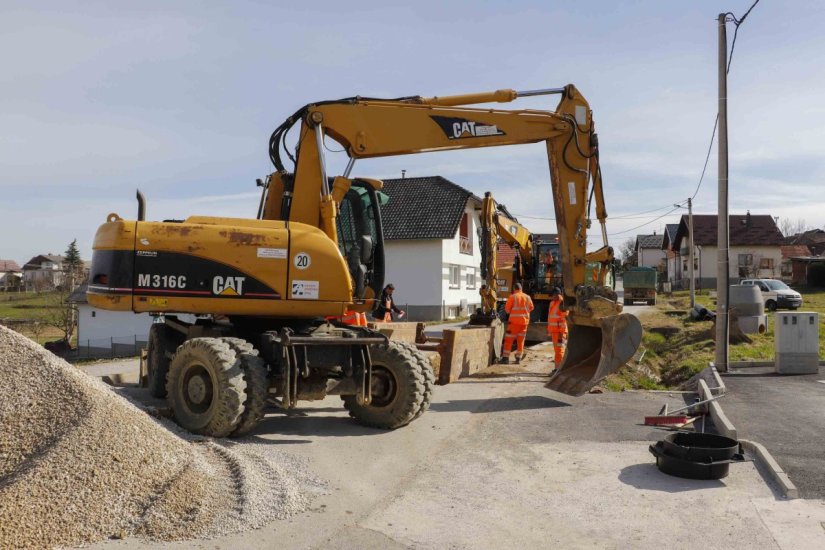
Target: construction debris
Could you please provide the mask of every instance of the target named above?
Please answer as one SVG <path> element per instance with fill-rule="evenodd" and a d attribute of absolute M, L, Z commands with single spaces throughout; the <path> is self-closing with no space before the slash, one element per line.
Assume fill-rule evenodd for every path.
<path fill-rule="evenodd" d="M 194 438 L 178 431 L 170 422 L 153 418 L 107 387 L 20 335 L 0 325 L 0 459 L 0 548 L 24 548 L 75 545 L 98 540 L 136 536 L 157 540 L 173 540 L 225 534 L 258 527 L 307 509 L 312 497 L 325 491 L 325 484 L 307 473 L 305 462 L 267 445 Z"/>

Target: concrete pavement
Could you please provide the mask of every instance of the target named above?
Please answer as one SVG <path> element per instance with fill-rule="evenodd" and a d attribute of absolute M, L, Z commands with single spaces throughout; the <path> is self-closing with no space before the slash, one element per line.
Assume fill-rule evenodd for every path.
<path fill-rule="evenodd" d="M 752 463 L 732 465 L 730 477 L 717 481 L 689 481 L 659 473 L 646 447 L 664 433 L 641 425 L 643 415 L 655 413 L 666 401 L 673 407 L 685 401 L 677 394 L 628 393 L 569 397 L 543 389 L 549 354 L 539 348 L 524 366 L 509 366 L 510 373 L 490 378 L 480 377 L 437 388 L 431 410 L 408 427 L 387 433 L 352 423 L 333 396 L 288 414 L 272 411 L 251 437 L 250 442 L 283 445 L 287 452 L 309 459 L 313 472 L 331 482 L 332 493 L 318 498 L 311 511 L 251 532 L 205 541 L 190 541 L 168 544 L 131 540 L 102 543 L 98 548 L 328 548 L 529 548 L 536 547 L 589 548 L 695 548 L 808 548 L 825 546 L 825 506 L 819 501 L 784 501 L 764 481 Z"/>

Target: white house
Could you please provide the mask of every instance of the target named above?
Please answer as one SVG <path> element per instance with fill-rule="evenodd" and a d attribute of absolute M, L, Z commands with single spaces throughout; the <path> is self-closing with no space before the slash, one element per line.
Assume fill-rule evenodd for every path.
<path fill-rule="evenodd" d="M 22 267 L 23 275 L 23 282 L 26 291 L 32 291 L 51 290 L 58 286 L 62 283 L 63 271 L 63 256 L 50 254 L 44 254 L 33 257 Z"/>
<path fill-rule="evenodd" d="M 681 288 L 683 262 L 681 257 L 679 248 L 674 248 L 674 242 L 678 230 L 679 224 L 666 224 L 663 236 L 662 248 L 666 256 L 666 261 L 665 280 L 671 283 L 673 289 Z M 689 267 L 685 265 L 685 270 Z"/>
<path fill-rule="evenodd" d="M 781 274 L 783 236 L 771 215 L 751 215 L 749 211 L 746 215 L 729 215 L 729 281 L 734 284 L 744 278 L 780 278 Z M 694 256 L 696 284 L 697 288 L 711 288 L 716 286 L 717 268 L 717 215 L 695 215 L 693 216 L 694 232 Z M 687 260 L 688 256 L 688 215 L 683 215 L 673 243 L 674 250 L 679 250 L 682 262 L 682 282 L 684 289 L 689 285 Z"/>
<path fill-rule="evenodd" d="M 651 267 L 663 272 L 665 269 L 667 259 L 665 252 L 662 248 L 663 240 L 663 235 L 654 233 L 653 235 L 637 235 L 635 249 L 637 256 L 637 266 L 642 267 Z"/>
<path fill-rule="evenodd" d="M 480 199 L 467 190 L 439 176 L 384 180 L 384 191 L 391 199 L 381 208 L 386 252 L 386 270 L 385 283 L 394 283 L 396 306 L 407 309 L 408 320 L 435 320 L 467 315 L 480 306 L 480 274 L 481 256 L 478 239 Z"/>
<path fill-rule="evenodd" d="M 70 296 L 68 301 L 74 304 L 77 309 L 77 347 L 84 355 L 110 355 L 115 350 L 114 355 L 130 355 L 147 343 L 149 330 L 154 318 L 148 313 L 136 313 L 120 311 L 113 311 L 96 308 L 91 306 L 86 299 L 87 283 L 82 283 Z M 195 316 L 186 314 L 177 316 L 187 322 L 194 322 Z M 118 346 L 126 349 L 126 353 L 117 353 Z"/>

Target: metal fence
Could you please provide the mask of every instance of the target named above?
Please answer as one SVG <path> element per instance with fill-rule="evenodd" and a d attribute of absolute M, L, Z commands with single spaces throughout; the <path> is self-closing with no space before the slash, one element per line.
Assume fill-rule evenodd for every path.
<path fill-rule="evenodd" d="M 134 357 L 140 354 L 140 350 L 146 347 L 148 338 L 145 334 L 128 336 L 81 340 L 77 343 L 76 348 L 66 353 L 63 357 L 68 360 L 77 360 Z"/>

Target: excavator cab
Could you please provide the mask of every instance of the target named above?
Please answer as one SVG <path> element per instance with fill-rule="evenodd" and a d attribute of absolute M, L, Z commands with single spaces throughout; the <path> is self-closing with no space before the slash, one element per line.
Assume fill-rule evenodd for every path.
<path fill-rule="evenodd" d="M 380 206 L 388 202 L 389 197 L 367 182 L 355 179 L 339 205 L 339 211 L 336 219 L 339 249 L 346 262 L 353 280 L 354 300 L 364 300 L 379 295 L 384 283 L 385 268 L 382 225 L 381 224 Z"/>

